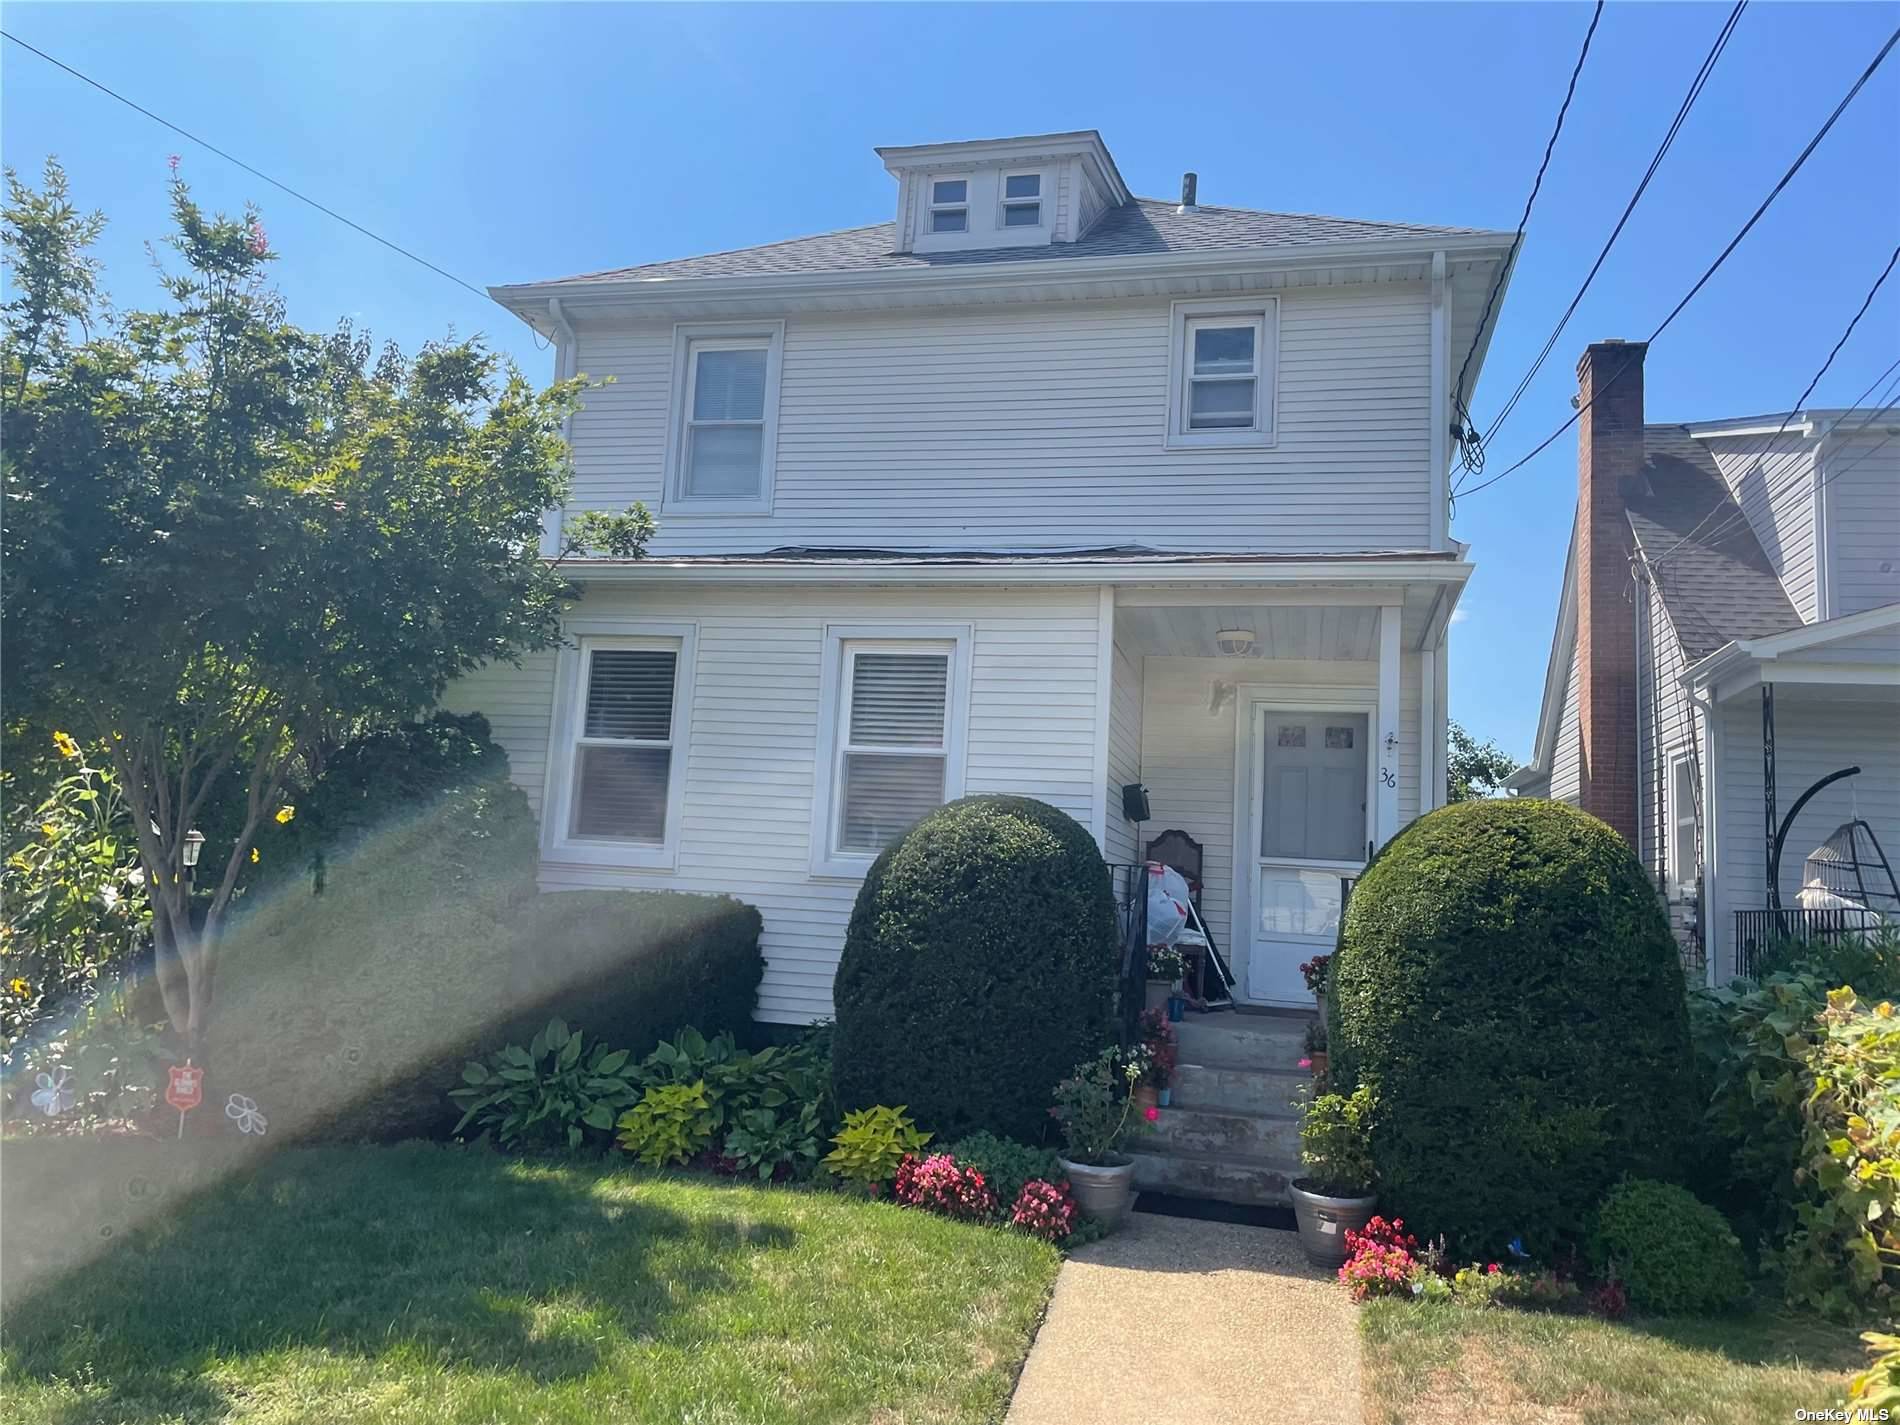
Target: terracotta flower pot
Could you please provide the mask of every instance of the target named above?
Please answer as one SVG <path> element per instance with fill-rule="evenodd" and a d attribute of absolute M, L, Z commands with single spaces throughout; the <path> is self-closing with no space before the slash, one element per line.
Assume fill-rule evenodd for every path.
<path fill-rule="evenodd" d="M 1289 1185 L 1288 1192 L 1293 1204 L 1300 1243 L 1310 1259 L 1317 1264 L 1335 1266 L 1346 1261 L 1348 1254 L 1345 1239 L 1346 1230 L 1362 1230 L 1376 1211 L 1377 1195 L 1351 1198 L 1332 1197 L 1310 1191 L 1297 1181 Z"/>
<path fill-rule="evenodd" d="M 1133 1194 L 1132 1181 L 1135 1164 L 1130 1157 L 1111 1165 L 1085 1165 L 1061 1158 L 1060 1163 L 1070 1183 L 1072 1194 L 1083 1212 L 1110 1227 L 1118 1226 L 1126 1216 Z"/>
<path fill-rule="evenodd" d="M 1131 1092 L 1131 1097 L 1136 1111 L 1141 1112 L 1157 1107 L 1159 1101 L 1157 1087 L 1145 1081 L 1135 1085 Z"/>
<path fill-rule="evenodd" d="M 1328 1054 L 1326 1050 L 1312 1050 L 1308 1054 L 1312 1076 L 1316 1079 L 1324 1078 L 1327 1072 Z"/>

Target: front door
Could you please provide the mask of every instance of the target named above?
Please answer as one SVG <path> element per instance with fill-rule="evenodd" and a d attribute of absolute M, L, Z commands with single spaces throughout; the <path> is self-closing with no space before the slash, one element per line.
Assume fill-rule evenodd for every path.
<path fill-rule="evenodd" d="M 1247 998 L 1264 1003 L 1311 1005 L 1299 964 L 1334 948 L 1343 896 L 1342 878 L 1358 875 L 1368 854 L 1368 772 L 1369 714 L 1363 711 L 1286 710 L 1255 703 L 1252 714 L 1251 855 L 1240 864 L 1250 872 Z"/>

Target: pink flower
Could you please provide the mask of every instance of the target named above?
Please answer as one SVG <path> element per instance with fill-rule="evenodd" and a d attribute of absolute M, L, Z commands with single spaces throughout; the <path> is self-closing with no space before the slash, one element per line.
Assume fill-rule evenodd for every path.
<path fill-rule="evenodd" d="M 249 245 L 252 252 L 256 255 L 261 256 L 267 251 L 268 245 L 267 235 L 260 219 L 252 218 L 249 224 L 251 240 Z"/>
<path fill-rule="evenodd" d="M 175 175 L 178 171 L 181 161 L 181 156 L 176 153 L 168 155 L 167 164 L 170 171 Z"/>
<path fill-rule="evenodd" d="M 1144 1117 L 1150 1123 L 1158 1122 L 1159 1114 L 1159 1108 L 1151 1106 L 1144 1109 Z"/>
<path fill-rule="evenodd" d="M 1312 1061 L 1310 1057 L 1303 1057 L 1298 1062 L 1299 1069 L 1310 1069 L 1312 1065 Z"/>

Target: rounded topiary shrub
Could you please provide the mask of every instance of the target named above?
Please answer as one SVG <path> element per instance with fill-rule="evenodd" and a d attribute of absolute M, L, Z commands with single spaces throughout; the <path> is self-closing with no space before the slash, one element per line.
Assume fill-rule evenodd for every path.
<path fill-rule="evenodd" d="M 911 1116 L 942 1143 L 977 1128 L 1038 1142 L 1047 1126 L 1052 1090 L 1061 1078 L 1112 1041 L 1119 948 L 1110 875 L 1092 839 L 1074 819 L 1041 801 L 1011 796 L 974 796 L 930 813 L 875 860 L 857 897 L 835 983 L 834 1086 L 842 1108 L 907 1105 Z"/>
<path fill-rule="evenodd" d="M 1522 799 L 1462 802 L 1431 813 L 1405 829 L 1374 859 L 1353 892 L 1331 978 L 1332 1068 L 1345 1087 L 1364 1081 L 1376 1092 L 1370 1135 L 1384 1212 L 1401 1216 L 1424 1233 L 1449 1235 L 1460 1252 L 1498 1255 L 1515 1238 L 1536 1254 L 1582 1239 L 1592 1209 L 1611 1183 L 1627 1175 L 1673 1177 L 1691 1120 L 1691 1067 L 1683 973 L 1658 896 L 1628 845 L 1603 822 L 1561 803 Z"/>
<path fill-rule="evenodd" d="M 1600 1275 L 1620 1280 L 1635 1308 L 1659 1314 L 1709 1314 L 1730 1311 L 1742 1304 L 1748 1292 L 1743 1247 L 1723 1215 L 1679 1186 L 1650 1180 L 1631 1180 L 1615 1187 L 1602 1203 L 1589 1243 L 1591 1264 Z"/>

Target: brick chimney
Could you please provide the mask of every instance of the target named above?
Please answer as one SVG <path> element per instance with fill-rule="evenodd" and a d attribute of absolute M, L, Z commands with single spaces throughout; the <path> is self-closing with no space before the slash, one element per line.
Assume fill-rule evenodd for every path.
<path fill-rule="evenodd" d="M 1579 500 L 1577 514 L 1577 655 L 1581 757 L 1580 807 L 1611 825 L 1635 848 L 1638 843 L 1637 656 L 1633 581 L 1630 570 L 1633 542 L 1625 505 L 1644 468 L 1644 343 L 1608 340 L 1589 345 L 1579 362 Z"/>

